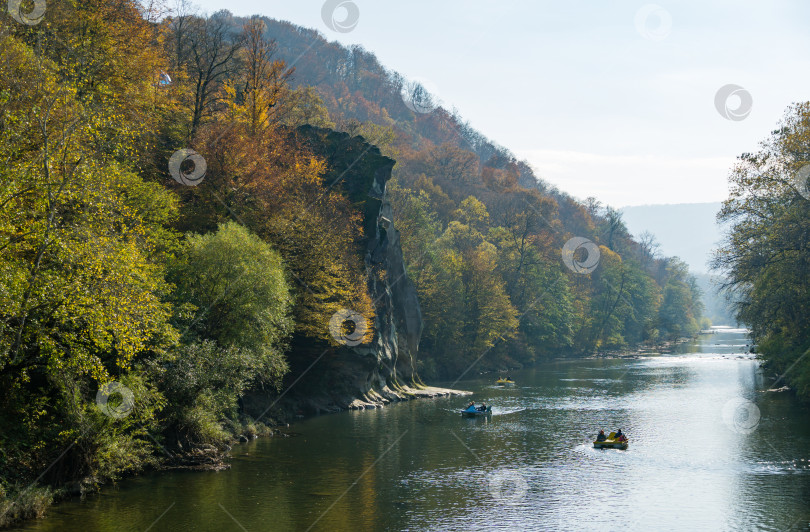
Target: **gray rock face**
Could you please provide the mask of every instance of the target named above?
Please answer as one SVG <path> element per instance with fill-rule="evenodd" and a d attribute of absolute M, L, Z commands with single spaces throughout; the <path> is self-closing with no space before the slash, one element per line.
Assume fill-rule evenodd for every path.
<path fill-rule="evenodd" d="M 381 155 L 378 149 L 359 137 L 312 128 L 308 133 L 317 135 L 320 145 L 336 148 L 326 152 L 333 173 L 343 177 L 344 190 L 356 205 L 361 205 L 364 213 L 363 225 L 367 243 L 364 260 L 369 280 L 369 292 L 375 304 L 374 338 L 370 344 L 338 348 L 329 366 L 331 370 L 328 379 L 332 384 L 331 398 L 334 406 L 340 409 L 374 407 L 393 401 L 411 398 L 414 386 L 420 381 L 415 366 L 423 326 L 421 312 L 415 286 L 407 276 L 400 243 L 400 237 L 386 194 L 386 185 L 390 178 L 395 161 Z"/>
<path fill-rule="evenodd" d="M 385 184 L 390 178 L 391 168 L 382 167 L 376 172 L 372 192 L 382 191 L 381 205 L 376 218 L 374 237 L 369 240 L 365 261 L 370 281 L 369 291 L 376 304 L 375 331 L 374 340 L 370 346 L 359 346 L 347 349 L 346 357 L 372 357 L 376 359 L 376 367 L 370 374 L 366 385 L 357 390 L 361 396 L 349 406 L 360 406 L 363 402 L 374 405 L 391 400 L 405 399 L 409 394 L 407 387 L 417 384 L 419 379 L 416 369 L 416 362 L 423 325 L 416 289 L 406 272 L 400 242 L 400 235 L 395 226 L 391 207 L 385 195 Z"/>
<path fill-rule="evenodd" d="M 374 337 L 370 343 L 353 346 L 330 347 L 304 338 L 296 338 L 292 348 L 296 355 L 310 351 L 309 363 L 294 367 L 287 380 L 295 383 L 274 410 L 265 414 L 273 418 L 289 418 L 294 415 L 381 406 L 392 401 L 405 400 L 420 396 L 447 395 L 441 391 L 423 389 L 416 370 L 416 362 L 423 324 L 416 288 L 407 275 L 400 245 L 400 236 L 385 192 L 395 161 L 380 154 L 379 150 L 360 137 L 307 126 L 298 129 L 299 134 L 310 140 L 313 151 L 327 158 L 331 170 L 325 182 L 338 182 L 352 202 L 362 212 L 365 249 L 364 263 L 369 281 L 369 292 L 375 307 Z M 254 394 L 243 397 L 242 404 L 248 414 L 258 417 L 272 398 L 262 394 Z"/>

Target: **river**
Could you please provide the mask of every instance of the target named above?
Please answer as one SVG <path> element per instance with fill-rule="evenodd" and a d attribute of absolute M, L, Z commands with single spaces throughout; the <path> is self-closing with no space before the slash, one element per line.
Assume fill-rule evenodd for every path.
<path fill-rule="evenodd" d="M 465 398 L 411 401 L 376 410 L 346 412 L 306 419 L 289 428 L 297 437 L 260 439 L 234 448 L 231 470 L 220 472 L 175 472 L 151 474 L 123 481 L 95 495 L 54 506 L 45 519 L 27 524 L 24 530 L 48 531 L 333 530 L 588 530 L 620 528 L 624 530 L 807 530 L 810 523 L 810 457 L 808 416 L 788 393 L 763 392 L 768 386 L 752 355 L 747 354 L 745 331 L 733 329 L 702 337 L 670 354 L 550 362 L 512 374 L 517 386 L 499 389 L 492 374 L 458 382 L 457 386 L 494 405 L 490 419 L 462 419 L 454 410 L 464 405 Z M 631 438 L 629 450 L 593 450 L 591 441 L 599 428 L 620 428 Z"/>

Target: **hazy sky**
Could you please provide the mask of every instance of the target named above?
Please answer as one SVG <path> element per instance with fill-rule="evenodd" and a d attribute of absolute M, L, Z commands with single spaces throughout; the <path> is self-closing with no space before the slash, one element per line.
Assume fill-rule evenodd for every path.
<path fill-rule="evenodd" d="M 740 153 L 757 149 L 757 143 L 768 135 L 791 102 L 810 99 L 810 1 L 660 1 L 653 5 L 642 1 L 573 1 L 499 0 L 331 0 L 332 4 L 353 4 L 336 9 L 338 22 L 351 13 L 359 13 L 355 29 L 344 33 L 333 31 L 322 18 L 323 0 L 196 0 L 209 13 L 225 8 L 240 16 L 258 13 L 320 30 L 325 37 L 346 44 L 358 44 L 375 53 L 383 65 L 436 90 L 445 108 L 456 108 L 464 118 L 490 138 L 528 160 L 542 178 L 581 199 L 591 195 L 615 206 L 724 200 L 728 170 Z M 729 109 L 734 120 L 723 117 L 716 107 L 716 93 L 727 84 L 743 88 L 720 102 L 721 110 Z"/>

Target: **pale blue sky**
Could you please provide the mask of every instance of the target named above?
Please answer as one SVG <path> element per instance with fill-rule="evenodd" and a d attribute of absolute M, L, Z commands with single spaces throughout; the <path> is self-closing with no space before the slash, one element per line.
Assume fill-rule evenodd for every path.
<path fill-rule="evenodd" d="M 238 15 L 262 14 L 320 30 L 326 38 L 348 44 L 360 44 L 374 53 L 385 66 L 435 88 L 445 108 L 455 108 L 479 130 L 529 161 L 541 177 L 581 199 L 591 195 L 615 206 L 723 200 L 727 194 L 727 171 L 739 153 L 756 150 L 758 142 L 768 134 L 791 102 L 810 98 L 810 3 L 802 1 L 657 1 L 658 10 L 643 1 L 592 1 L 372 0 L 349 0 L 360 10 L 357 27 L 347 34 L 330 30 L 321 18 L 323 0 L 196 0 L 207 13 L 225 8 Z M 715 108 L 715 93 L 726 84 L 737 84 L 749 92 L 754 103 L 747 118 L 737 121 L 725 119 Z M 729 102 L 733 110 L 739 101 L 734 97 Z M 654 13 L 644 23 L 644 13 Z"/>

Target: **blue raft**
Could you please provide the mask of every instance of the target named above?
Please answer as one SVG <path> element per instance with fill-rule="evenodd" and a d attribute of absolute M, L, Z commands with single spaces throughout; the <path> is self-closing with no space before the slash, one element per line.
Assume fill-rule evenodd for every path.
<path fill-rule="evenodd" d="M 491 406 L 487 406 L 486 410 L 478 410 L 473 404 L 467 408 L 461 411 L 461 415 L 464 417 L 471 417 L 484 416 L 491 415 L 492 411 Z"/>

